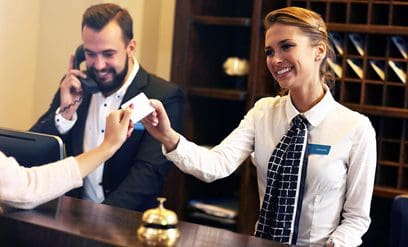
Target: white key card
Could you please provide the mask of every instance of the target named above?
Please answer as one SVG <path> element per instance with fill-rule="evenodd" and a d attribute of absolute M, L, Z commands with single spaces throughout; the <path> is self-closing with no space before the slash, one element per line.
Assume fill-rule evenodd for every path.
<path fill-rule="evenodd" d="M 133 103 L 134 109 L 133 107 L 133 112 L 131 118 L 134 124 L 138 122 L 146 116 L 154 111 L 154 108 L 150 105 L 150 101 L 149 100 L 144 93 L 141 93 L 121 105 L 121 108 L 124 109 Z"/>

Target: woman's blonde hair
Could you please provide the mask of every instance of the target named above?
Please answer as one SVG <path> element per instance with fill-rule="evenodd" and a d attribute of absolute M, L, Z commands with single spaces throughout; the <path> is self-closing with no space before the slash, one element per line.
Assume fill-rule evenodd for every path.
<path fill-rule="evenodd" d="M 306 35 L 310 37 L 312 45 L 317 45 L 322 42 L 326 47 L 326 56 L 322 60 L 320 67 L 320 78 L 323 78 L 323 81 L 327 84 L 329 88 L 333 90 L 334 86 L 335 78 L 333 72 L 329 69 L 327 60 L 330 59 L 334 61 L 336 56 L 332 45 L 328 38 L 328 34 L 326 25 L 320 15 L 313 11 L 306 9 L 298 7 L 286 7 L 279 9 L 275 10 L 268 13 L 264 20 L 264 24 L 265 30 L 268 30 L 272 25 L 277 23 L 285 25 L 294 26 L 299 27 Z"/>

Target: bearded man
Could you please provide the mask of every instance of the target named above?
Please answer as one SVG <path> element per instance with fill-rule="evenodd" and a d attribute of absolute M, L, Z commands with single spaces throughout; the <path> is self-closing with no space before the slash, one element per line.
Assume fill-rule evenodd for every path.
<path fill-rule="evenodd" d="M 115 4 L 98 4 L 88 8 L 83 15 L 82 24 L 82 38 L 85 55 L 86 73 L 73 66 L 74 57 L 72 55 L 68 71 L 61 82 L 49 109 L 32 127 L 31 131 L 46 133 L 60 136 L 64 141 L 67 155 L 76 155 L 94 148 L 102 142 L 104 136 L 106 115 L 117 109 L 125 102 L 142 92 L 149 98 L 159 99 L 163 102 L 170 117 L 172 125 L 181 130 L 183 114 L 184 96 L 177 84 L 168 82 L 149 73 L 140 66 L 134 55 L 137 43 L 133 37 L 133 28 L 132 19 L 128 11 Z M 108 160 L 85 178 L 83 187 L 67 193 L 68 195 L 114 206 L 140 211 L 156 206 L 156 197 L 160 195 L 162 187 L 171 163 L 163 156 L 160 143 L 153 138 L 144 128 L 142 124 L 138 121 L 132 134 L 117 152 Z M 93 92 L 82 86 L 80 79 L 86 78 L 95 81 L 97 92 Z M 138 106 L 134 105 L 134 112 L 138 111 Z"/>

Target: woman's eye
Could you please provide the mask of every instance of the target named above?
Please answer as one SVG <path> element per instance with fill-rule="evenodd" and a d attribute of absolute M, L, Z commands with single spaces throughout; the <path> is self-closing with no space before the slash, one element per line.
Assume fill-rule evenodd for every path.
<path fill-rule="evenodd" d="M 272 54 L 274 54 L 272 50 L 268 49 L 266 51 L 265 49 L 265 54 L 267 57 L 272 56 L 274 55 Z"/>
<path fill-rule="evenodd" d="M 281 46 L 282 50 L 287 50 L 295 45 L 289 44 L 284 44 Z"/>

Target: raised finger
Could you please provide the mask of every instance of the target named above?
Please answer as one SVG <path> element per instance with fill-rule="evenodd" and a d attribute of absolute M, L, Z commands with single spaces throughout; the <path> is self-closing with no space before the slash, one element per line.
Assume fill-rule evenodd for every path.
<path fill-rule="evenodd" d="M 68 67 L 68 72 L 72 70 L 73 68 L 74 56 L 72 53 L 70 56 Z"/>

